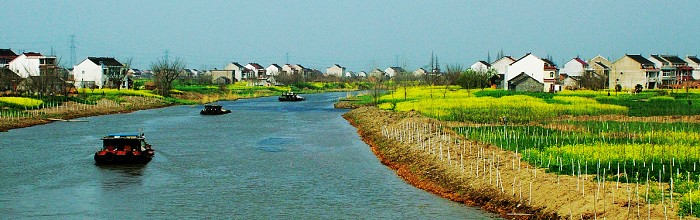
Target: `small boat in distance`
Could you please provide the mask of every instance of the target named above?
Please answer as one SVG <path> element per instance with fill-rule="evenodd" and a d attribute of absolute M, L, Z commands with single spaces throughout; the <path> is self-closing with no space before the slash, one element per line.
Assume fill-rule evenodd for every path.
<path fill-rule="evenodd" d="M 143 134 L 133 133 L 126 133 L 124 134 L 109 134 L 102 138 L 103 142 L 103 147 L 94 154 L 94 158 L 97 164 L 145 164 L 151 161 L 155 154 L 150 144 L 147 143 Z"/>
<path fill-rule="evenodd" d="M 223 109 L 222 106 L 218 105 L 205 105 L 204 109 L 200 111 L 200 114 L 203 115 L 219 115 L 224 114 L 231 113 L 231 110 Z"/>
<path fill-rule="evenodd" d="M 279 98 L 278 97 L 278 101 L 301 101 L 305 100 L 305 97 L 300 96 L 296 94 L 293 92 L 286 92 L 282 94 L 281 94 Z"/>

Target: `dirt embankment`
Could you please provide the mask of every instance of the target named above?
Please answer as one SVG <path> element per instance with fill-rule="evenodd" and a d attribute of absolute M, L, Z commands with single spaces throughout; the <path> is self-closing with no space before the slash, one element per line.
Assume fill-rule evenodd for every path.
<path fill-rule="evenodd" d="M 11 117 L 0 117 L 0 131 L 6 131 L 10 129 L 27 127 L 36 125 L 49 123 L 56 119 L 61 119 L 66 120 L 85 117 L 110 114 L 125 113 L 140 110 L 165 107 L 173 104 L 160 99 L 147 97 L 129 96 L 125 96 L 123 102 L 118 103 L 114 101 L 104 99 L 99 101 L 94 105 L 90 105 L 73 102 L 64 102 L 61 106 L 28 111 L 26 113 L 32 116 L 19 118 Z"/>
<path fill-rule="evenodd" d="M 392 169 L 408 183 L 454 201 L 480 207 L 485 210 L 510 219 L 592 219 L 596 218 L 619 219 L 648 218 L 652 219 L 677 218 L 674 210 L 668 207 L 666 216 L 662 204 L 646 204 L 643 195 L 645 185 L 626 184 L 611 182 L 598 182 L 591 176 L 558 175 L 545 172 L 521 161 L 516 153 L 502 150 L 495 146 L 465 139 L 450 129 L 449 124 L 424 117 L 414 112 L 399 113 L 381 110 L 373 107 L 362 107 L 347 113 L 343 116 L 358 129 L 358 133 L 382 162 Z"/>

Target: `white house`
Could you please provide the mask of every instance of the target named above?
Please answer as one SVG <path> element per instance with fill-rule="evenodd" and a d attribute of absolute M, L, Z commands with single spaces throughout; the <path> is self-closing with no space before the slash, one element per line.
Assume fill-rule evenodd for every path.
<path fill-rule="evenodd" d="M 280 72 L 282 72 L 282 67 L 279 66 L 279 65 L 272 63 L 274 64 L 272 64 L 266 68 L 266 74 L 269 76 L 275 76 L 279 75 Z"/>
<path fill-rule="evenodd" d="M 342 76 L 345 71 L 345 67 L 343 67 L 337 64 L 335 64 L 332 66 L 327 68 L 326 73 L 326 75 L 331 75 L 340 76 L 338 77 Z"/>
<path fill-rule="evenodd" d="M 589 66 L 587 62 L 577 57 L 571 60 L 565 64 L 564 65 L 562 69 L 559 70 L 560 74 L 565 74 L 568 76 L 576 77 L 578 76 L 582 76 Z"/>
<path fill-rule="evenodd" d="M 385 69 L 384 73 L 385 72 L 387 76 L 392 77 L 393 77 L 403 72 L 405 72 L 403 68 L 399 67 L 390 67 L 386 69 Z"/>
<path fill-rule="evenodd" d="M 367 77 L 367 73 L 364 71 L 359 71 L 361 72 L 357 72 L 356 75 L 359 77 Z"/>
<path fill-rule="evenodd" d="M 692 75 L 693 79 L 697 80 L 700 79 L 700 58 L 699 60 L 697 56 L 686 56 L 685 61 L 689 64 L 687 65 L 693 68 Z"/>
<path fill-rule="evenodd" d="M 423 68 L 419 68 L 413 72 L 414 76 L 423 76 L 427 74 L 428 72 Z"/>
<path fill-rule="evenodd" d="M 369 76 L 382 77 L 384 77 L 386 73 L 383 71 L 379 69 L 375 69 L 369 73 Z"/>
<path fill-rule="evenodd" d="M 491 64 L 490 64 L 485 61 L 479 61 L 470 66 L 470 70 L 471 69 L 475 71 L 482 71 L 484 72 L 488 70 L 491 66 Z"/>
<path fill-rule="evenodd" d="M 102 88 L 110 83 L 109 80 L 109 76 L 119 76 L 126 71 L 124 65 L 115 59 L 110 57 L 88 57 L 77 65 L 74 66 L 73 73 L 76 88 L 90 88 L 95 87 Z"/>
<path fill-rule="evenodd" d="M 501 74 L 505 75 L 508 67 L 509 67 L 509 65 L 517 61 L 510 56 L 505 56 L 503 57 L 502 57 L 492 63 L 491 62 L 490 68 L 496 70 L 497 72 L 497 74 Z"/>
<path fill-rule="evenodd" d="M 245 66 L 246 69 L 249 74 L 250 75 L 243 78 L 265 78 L 267 74 L 266 73 L 266 69 L 259 64 L 257 63 L 250 63 Z"/>
<path fill-rule="evenodd" d="M 240 81 L 243 79 L 246 68 L 238 63 L 236 62 L 229 62 L 224 68 L 224 70 L 231 71 L 230 79 L 235 79 L 236 82 Z"/>
<path fill-rule="evenodd" d="M 528 54 L 509 65 L 507 69 L 505 80 L 507 87 L 504 87 L 509 90 L 513 89 L 515 85 L 512 84 L 511 80 L 520 74 L 524 74 L 534 79 L 538 82 L 544 85 L 541 91 L 554 91 L 556 80 L 556 66 L 549 60 L 540 58 L 532 54 L 528 53 Z"/>
<path fill-rule="evenodd" d="M 30 76 L 41 76 L 41 69 L 57 67 L 56 58 L 55 56 L 45 56 L 39 53 L 33 52 L 28 52 L 22 54 L 18 56 L 8 63 L 9 69 L 14 72 L 21 77 L 26 78 Z"/>

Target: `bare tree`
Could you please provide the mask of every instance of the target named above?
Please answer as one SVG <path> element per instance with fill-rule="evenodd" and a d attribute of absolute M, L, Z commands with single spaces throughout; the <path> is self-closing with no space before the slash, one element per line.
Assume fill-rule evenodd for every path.
<path fill-rule="evenodd" d="M 167 97 L 171 96 L 170 95 L 170 90 L 172 86 L 172 82 L 177 79 L 182 71 L 184 70 L 185 64 L 180 58 L 176 58 L 176 59 L 172 61 L 167 59 L 159 59 L 154 63 L 151 64 L 151 70 L 153 71 L 155 83 L 160 95 Z"/>

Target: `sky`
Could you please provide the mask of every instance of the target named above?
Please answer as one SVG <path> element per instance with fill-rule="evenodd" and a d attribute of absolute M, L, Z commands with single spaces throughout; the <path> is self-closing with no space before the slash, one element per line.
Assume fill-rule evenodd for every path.
<path fill-rule="evenodd" d="M 498 52 L 518 58 L 530 53 L 542 58 L 549 57 L 560 66 L 577 56 L 587 60 L 599 54 L 614 61 L 627 54 L 669 54 L 683 57 L 700 53 L 699 9 L 700 1 L 653 1 L 641 0 L 589 1 L 545 0 L 517 1 L 456 1 L 346 0 L 248 1 L 170 0 L 70 1 L 0 0 L 4 12 L 1 20 L 0 48 L 10 48 L 17 53 L 30 51 L 57 55 L 62 65 L 69 66 L 71 59 L 71 35 L 75 36 L 75 57 L 77 63 L 89 56 L 113 57 L 121 61 L 132 60 L 133 68 L 148 69 L 155 60 L 179 58 L 193 69 L 221 69 L 229 62 L 247 63 L 256 62 L 262 65 L 293 63 L 323 71 L 336 63 L 352 71 L 367 71 L 395 66 L 403 67 L 410 71 L 430 64 L 431 54 L 435 54 L 443 70 L 446 65 L 467 67 L 479 60 L 495 60 Z"/>

